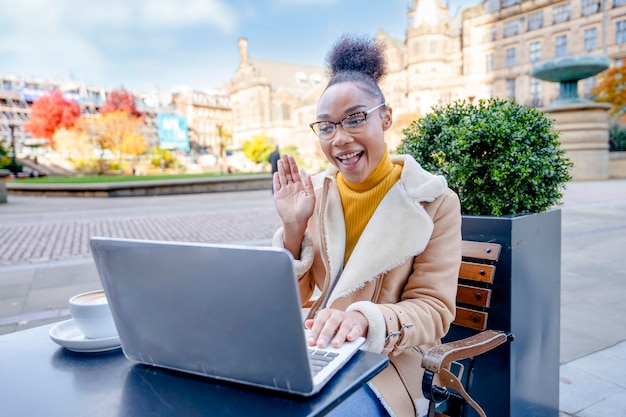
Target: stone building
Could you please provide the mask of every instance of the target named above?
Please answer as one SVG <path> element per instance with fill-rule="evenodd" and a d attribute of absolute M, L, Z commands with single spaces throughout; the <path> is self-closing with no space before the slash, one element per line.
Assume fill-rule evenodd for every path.
<path fill-rule="evenodd" d="M 315 108 L 316 100 L 326 81 L 323 67 L 318 67 L 278 62 L 250 58 L 248 54 L 248 40 L 242 37 L 239 41 L 239 52 L 240 60 L 239 67 L 234 77 L 225 88 L 231 102 L 233 129 L 233 143 L 237 145 L 258 135 L 265 135 L 281 147 L 292 145 L 297 146 L 301 153 L 308 156 L 316 150 L 312 145 L 317 139 L 307 125 L 315 119 Z"/>
<path fill-rule="evenodd" d="M 626 0 L 577 0 L 563 1 L 541 0 L 530 1 L 510 0 L 487 0 L 481 5 L 466 9 L 463 14 L 462 51 L 468 96 L 484 97 L 495 96 L 515 99 L 519 103 L 541 108 L 558 98 L 558 87 L 555 83 L 543 82 L 530 76 L 530 70 L 539 61 L 568 55 L 591 54 L 605 54 L 616 64 L 621 65 L 626 33 Z M 596 84 L 596 77 L 590 77 L 579 84 L 579 95 L 589 97 L 589 92 Z"/>
<path fill-rule="evenodd" d="M 63 81 L 59 80 L 43 79 L 13 75 L 0 75 L 0 139 L 8 148 L 10 139 L 14 140 L 17 153 L 23 152 L 32 143 L 41 140 L 37 138 L 31 138 L 23 129 L 24 123 L 31 119 L 31 106 L 38 98 L 47 93 L 58 89 L 62 91 L 65 98 L 69 100 L 75 100 L 80 106 L 82 115 L 89 115 L 97 113 L 97 109 L 106 102 L 106 91 L 97 88 L 78 84 L 70 80 Z M 10 126 L 14 126 L 14 138 L 10 138 Z"/>
<path fill-rule="evenodd" d="M 189 131 L 189 137 L 192 151 L 198 154 L 210 153 L 218 156 L 229 143 L 233 129 L 232 120 L 232 114 L 229 97 L 216 92 L 189 91 L 184 93 L 174 94 L 173 100 L 176 113 L 186 117 Z"/>
<path fill-rule="evenodd" d="M 104 105 L 111 90 L 87 85 L 71 80 L 40 79 L 33 77 L 0 74 L 0 142 L 7 148 L 15 144 L 16 153 L 20 154 L 32 152 L 32 143 L 42 143 L 40 138 L 31 138 L 29 133 L 24 132 L 23 126 L 31 117 L 31 107 L 34 102 L 43 95 L 55 90 L 61 90 L 66 100 L 75 100 L 80 107 L 82 116 L 88 117 L 98 114 L 100 108 Z M 145 125 L 142 133 L 150 145 L 158 144 L 157 113 L 174 113 L 174 108 L 171 104 L 171 98 L 159 92 L 135 95 L 137 108 L 144 117 Z M 10 138 L 10 125 L 14 126 L 14 138 Z"/>
<path fill-rule="evenodd" d="M 394 110 L 394 127 L 386 138 L 392 151 L 402 139 L 402 129 L 436 105 L 450 103 L 456 100 L 473 100 L 492 97 L 509 98 L 531 107 L 544 107 L 557 98 L 559 86 L 530 77 L 531 68 L 539 61 L 566 55 L 589 54 L 606 54 L 614 64 L 620 66 L 626 45 L 626 0 L 485 0 L 481 4 L 464 9 L 453 17 L 443 0 L 414 0 L 409 12 L 405 39 L 391 38 L 382 27 L 375 36 L 387 45 L 389 74 L 382 86 L 388 103 Z M 234 78 L 227 87 L 233 113 L 233 139 L 236 144 L 263 132 L 282 146 L 294 143 L 302 155 L 319 155 L 317 141 L 307 125 L 315 118 L 315 104 L 326 82 L 324 68 L 282 63 L 249 58 L 247 39 L 239 39 L 240 65 Z M 579 82 L 579 95 L 585 97 L 596 84 L 596 76 Z"/>

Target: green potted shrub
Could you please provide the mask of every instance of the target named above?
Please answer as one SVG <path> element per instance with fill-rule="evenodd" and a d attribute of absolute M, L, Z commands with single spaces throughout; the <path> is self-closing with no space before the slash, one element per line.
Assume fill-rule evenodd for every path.
<path fill-rule="evenodd" d="M 398 152 L 412 155 L 428 171 L 441 174 L 446 178 L 451 188 L 457 192 L 461 201 L 463 214 L 496 216 L 543 212 L 559 202 L 565 184 L 572 179 L 569 171 L 572 165 L 565 157 L 551 119 L 541 111 L 499 99 L 479 100 L 477 104 L 460 101 L 441 107 L 435 107 L 431 113 L 413 122 L 409 128 L 403 130 L 405 138 Z"/>
<path fill-rule="evenodd" d="M 484 374 L 474 374 L 472 397 L 480 404 L 484 404 L 487 415 L 522 415 L 530 410 L 542 415 L 558 417 L 560 305 L 561 213 L 558 204 L 566 184 L 571 180 L 570 170 L 572 165 L 561 148 L 553 121 L 545 112 L 500 99 L 487 99 L 471 103 L 461 100 L 445 106 L 435 106 L 430 113 L 403 130 L 404 138 L 397 152 L 412 155 L 426 170 L 445 176 L 451 188 L 457 192 L 461 201 L 463 218 L 462 229 L 463 239 L 496 242 L 502 245 L 502 253 L 498 262 L 491 303 L 498 312 L 489 316 L 497 319 L 488 322 L 488 328 L 509 331 L 515 335 L 515 341 L 476 358 Z M 452 329 L 450 336 L 454 339 L 469 336 L 458 329 Z"/>

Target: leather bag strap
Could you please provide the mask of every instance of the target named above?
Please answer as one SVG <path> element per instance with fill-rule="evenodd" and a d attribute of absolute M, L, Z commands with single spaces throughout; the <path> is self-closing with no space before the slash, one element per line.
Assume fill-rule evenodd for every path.
<path fill-rule="evenodd" d="M 440 384 L 441 386 L 451 388 L 457 391 L 466 401 L 476 411 L 480 417 L 487 417 L 483 409 L 474 401 L 472 397 L 468 394 L 463 386 L 456 376 L 447 369 L 445 367 L 439 371 Z"/>

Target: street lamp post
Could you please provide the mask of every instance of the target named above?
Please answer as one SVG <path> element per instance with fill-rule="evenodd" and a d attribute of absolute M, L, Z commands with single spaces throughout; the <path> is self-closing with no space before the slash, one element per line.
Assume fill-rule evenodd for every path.
<path fill-rule="evenodd" d="M 218 134 L 219 140 L 219 156 L 220 174 L 224 174 L 224 161 L 225 157 L 224 153 L 225 147 L 223 141 L 223 134 L 222 130 L 223 128 L 222 124 L 218 124 L 217 127 Z"/>
<path fill-rule="evenodd" d="M 9 125 L 10 132 L 11 146 L 12 157 L 11 162 L 11 164 L 12 168 L 17 166 L 16 158 L 15 141 L 15 135 L 14 131 L 17 126 L 15 124 L 11 123 Z"/>
<path fill-rule="evenodd" d="M 16 139 L 15 134 L 15 130 L 18 126 L 18 125 L 10 121 L 8 126 L 10 131 L 11 149 L 11 162 L 7 168 L 14 174 L 16 175 L 22 171 L 22 166 L 17 162 L 15 141 Z"/>

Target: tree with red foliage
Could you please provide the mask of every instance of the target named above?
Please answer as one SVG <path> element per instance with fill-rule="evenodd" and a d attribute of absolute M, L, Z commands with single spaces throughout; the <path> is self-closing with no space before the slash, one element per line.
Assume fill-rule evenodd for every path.
<path fill-rule="evenodd" d="M 31 107 L 31 120 L 24 125 L 24 130 L 35 137 L 50 139 L 50 146 L 54 147 L 53 135 L 57 129 L 62 128 L 70 129 L 74 126 L 80 115 L 80 106 L 73 100 L 69 101 L 64 99 L 61 91 L 58 89 L 50 93 L 45 94 L 35 101 Z"/>
<path fill-rule="evenodd" d="M 105 115 L 113 112 L 120 111 L 126 112 L 133 117 L 141 117 L 141 113 L 136 108 L 134 96 L 123 88 L 112 90 L 106 101 L 104 106 L 99 111 L 100 114 Z"/>

